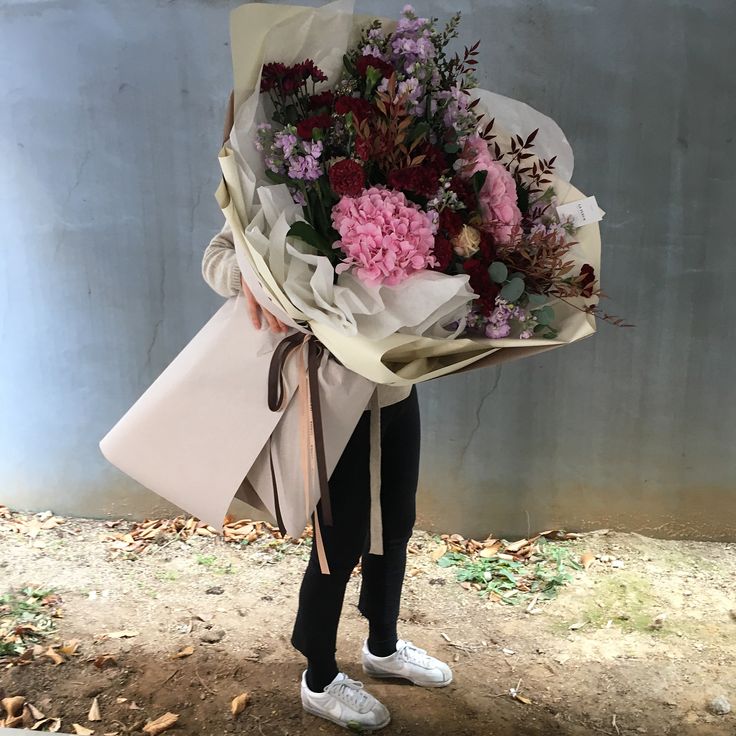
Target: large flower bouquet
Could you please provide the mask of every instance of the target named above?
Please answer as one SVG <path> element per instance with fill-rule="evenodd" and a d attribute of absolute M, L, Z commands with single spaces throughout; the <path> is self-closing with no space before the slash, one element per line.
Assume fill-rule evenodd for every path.
<path fill-rule="evenodd" d="M 335 264 L 335 277 L 348 270 L 367 284 L 397 285 L 426 269 L 448 274 L 467 274 L 475 297 L 459 320 L 467 334 L 482 334 L 490 338 L 556 338 L 553 308 L 545 305 L 551 298 L 598 297 L 595 269 L 590 263 L 577 264 L 568 257 L 576 231 L 571 219 L 556 215 L 554 187 L 550 183 L 556 157 L 540 161 L 532 152 L 538 129 L 514 135 L 502 150 L 490 121 L 477 112 L 478 98 L 472 99 L 478 42 L 461 56 L 448 54 L 448 45 L 457 35 L 460 13 L 439 29 L 436 19 L 420 18 L 408 4 L 393 31 L 386 31 L 381 20 L 372 21 L 345 55 L 339 77 L 332 81 L 310 58 L 288 66 L 278 61 L 263 65 L 260 87 L 271 120 L 257 126 L 257 147 L 263 154 L 267 179 L 287 186 L 295 202 L 303 207 L 304 220 L 293 223 L 288 234 L 309 244 Z"/>

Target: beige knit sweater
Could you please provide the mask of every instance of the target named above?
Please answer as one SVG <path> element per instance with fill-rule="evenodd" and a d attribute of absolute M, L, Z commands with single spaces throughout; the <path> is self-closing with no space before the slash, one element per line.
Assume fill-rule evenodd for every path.
<path fill-rule="evenodd" d="M 224 297 L 236 296 L 241 290 L 240 271 L 235 254 L 232 232 L 229 225 L 226 221 L 222 229 L 212 239 L 205 250 L 202 261 L 202 274 L 204 279 L 215 292 Z M 398 402 L 408 397 L 412 387 L 398 387 L 378 385 L 378 395 L 380 406 L 387 406 Z"/>

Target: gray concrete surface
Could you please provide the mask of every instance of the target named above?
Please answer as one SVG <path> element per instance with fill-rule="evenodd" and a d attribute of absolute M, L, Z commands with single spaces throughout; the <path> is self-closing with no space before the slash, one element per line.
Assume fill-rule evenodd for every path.
<path fill-rule="evenodd" d="M 418 3 L 420 11 L 446 17 L 454 8 L 465 12 L 462 41 L 481 39 L 481 85 L 525 100 L 558 120 L 575 147 L 577 187 L 596 196 L 608 214 L 604 222 L 603 289 L 614 297 L 606 306 L 638 326 L 629 331 L 602 324 L 597 335 L 576 345 L 495 370 L 470 373 L 421 386 L 424 437 L 419 520 L 425 525 L 472 534 L 515 534 L 560 525 L 572 528 L 610 526 L 664 536 L 736 540 L 736 476 L 732 454 L 736 430 L 733 353 L 736 259 L 731 217 L 735 200 L 733 124 L 736 117 L 735 49 L 736 5 L 730 0 L 523 0 L 436 2 Z M 221 300 L 200 279 L 200 254 L 222 220 L 213 195 L 219 177 L 216 158 L 229 82 L 228 12 L 238 2 L 193 0 L 110 2 L 20 0 L 0 3 L 0 396 L 0 501 L 14 507 L 82 515 L 140 517 L 172 509 L 104 462 L 96 443 L 215 311 Z M 392 14 L 396 3 L 358 2 L 360 12 Z"/>

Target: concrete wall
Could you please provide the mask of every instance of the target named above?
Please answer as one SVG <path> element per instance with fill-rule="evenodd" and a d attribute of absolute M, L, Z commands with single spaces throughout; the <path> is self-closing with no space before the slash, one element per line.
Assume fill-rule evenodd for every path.
<path fill-rule="evenodd" d="M 601 324 L 598 335 L 565 349 L 493 370 L 473 372 L 422 386 L 423 448 L 420 515 L 422 524 L 469 534 L 517 534 L 546 527 L 587 528 L 609 525 L 664 536 L 736 540 L 736 473 L 731 455 L 736 432 L 733 358 L 736 258 L 731 214 L 735 200 L 733 124 L 736 117 L 735 48 L 736 7 L 731 0 L 520 0 L 430 2 L 418 9 L 442 17 L 457 8 L 465 13 L 462 41 L 481 39 L 481 85 L 526 101 L 558 120 L 576 150 L 576 186 L 595 195 L 608 214 L 604 222 L 603 288 L 614 297 L 606 306 L 638 326 L 628 331 Z M 230 77 L 227 12 L 238 3 L 197 0 L 145 1 L 6 0 L 0 4 L 0 489 L 0 501 L 14 507 L 102 517 L 169 513 L 172 508 L 106 464 L 96 443 L 215 311 L 221 300 L 200 279 L 200 254 L 222 220 L 213 195 L 219 177 L 216 156 Z M 394 14 L 396 3 L 358 1 L 360 12 Z"/>

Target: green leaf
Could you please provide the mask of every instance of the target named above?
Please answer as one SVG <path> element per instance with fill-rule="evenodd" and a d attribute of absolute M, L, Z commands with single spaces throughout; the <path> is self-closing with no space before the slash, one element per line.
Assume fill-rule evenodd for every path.
<path fill-rule="evenodd" d="M 539 325 L 544 325 L 546 326 L 550 324 L 554 318 L 554 310 L 550 306 L 546 306 L 541 309 L 534 311 L 533 315 L 536 319 Z"/>
<path fill-rule="evenodd" d="M 489 274 L 491 279 L 496 283 L 500 284 L 505 282 L 508 276 L 508 270 L 505 264 L 500 261 L 494 261 L 489 268 Z"/>
<path fill-rule="evenodd" d="M 530 293 L 528 295 L 529 305 L 531 309 L 541 306 L 548 298 L 545 294 Z"/>
<path fill-rule="evenodd" d="M 412 143 L 416 140 L 423 136 L 425 136 L 430 132 L 431 128 L 429 124 L 425 121 L 420 121 L 414 128 L 409 139 Z"/>
<path fill-rule="evenodd" d="M 520 278 L 514 278 L 506 284 L 504 286 L 501 290 L 500 295 L 501 298 L 509 302 L 514 302 L 520 298 L 524 291 L 525 287 L 524 281 Z"/>
<path fill-rule="evenodd" d="M 300 112 L 294 104 L 291 104 L 286 107 L 285 112 L 288 123 L 295 124 L 299 121 L 300 117 Z"/>
<path fill-rule="evenodd" d="M 345 69 L 349 75 L 353 76 L 357 73 L 357 69 L 350 59 L 347 54 L 343 54 L 343 65 Z"/>
<path fill-rule="evenodd" d="M 335 252 L 328 240 L 313 228 L 309 223 L 302 221 L 297 221 L 292 225 L 287 234 L 287 236 L 298 238 L 320 251 L 332 259 L 335 257 Z"/>
<path fill-rule="evenodd" d="M 456 153 L 461 149 L 457 143 L 446 143 L 443 150 L 447 153 Z M 481 173 L 480 171 L 476 173 Z M 482 173 L 487 173 L 486 171 Z"/>

